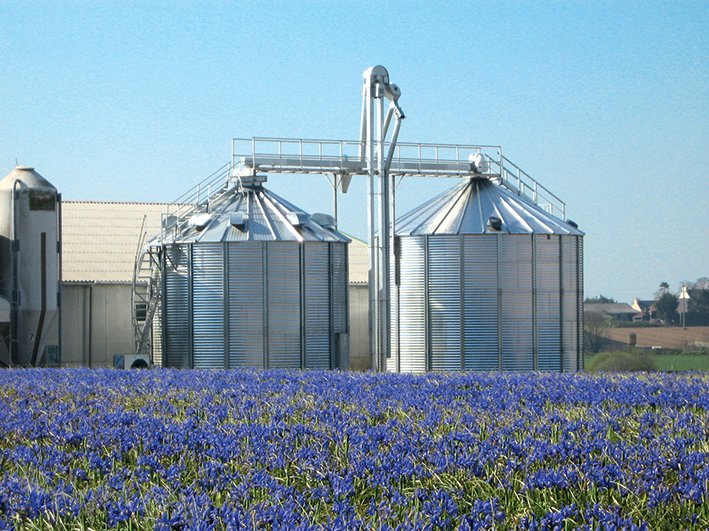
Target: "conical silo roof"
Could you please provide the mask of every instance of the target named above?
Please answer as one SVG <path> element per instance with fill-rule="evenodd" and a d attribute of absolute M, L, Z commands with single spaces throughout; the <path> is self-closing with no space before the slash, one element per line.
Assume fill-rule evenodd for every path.
<path fill-rule="evenodd" d="M 496 232 L 488 227 L 489 217 L 499 218 L 503 224 L 498 232 L 516 234 L 560 234 L 583 235 L 583 233 L 570 224 L 557 218 L 521 196 L 516 195 L 486 178 L 470 178 L 400 217 L 396 222 L 396 235 L 469 234 L 480 234 Z"/>
<path fill-rule="evenodd" d="M 285 200 L 262 186 L 258 185 L 231 190 L 211 204 L 208 212 L 192 214 L 192 222 L 174 239 L 183 241 L 206 242 L 254 241 L 320 241 L 349 243 L 350 239 L 345 236 L 329 223 L 328 216 L 308 214 L 302 209 Z"/>

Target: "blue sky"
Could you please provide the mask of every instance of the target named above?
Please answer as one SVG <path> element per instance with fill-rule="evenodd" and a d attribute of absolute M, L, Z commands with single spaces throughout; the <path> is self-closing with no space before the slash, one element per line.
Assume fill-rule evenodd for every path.
<path fill-rule="evenodd" d="M 362 70 L 383 63 L 402 90 L 401 104 L 406 114 L 401 141 L 501 144 L 509 157 L 568 203 L 568 214 L 585 232 L 586 295 L 606 294 L 627 301 L 652 295 L 665 280 L 676 290 L 680 282 L 709 274 L 709 2 L 196 2 L 109 1 L 52 2 L 0 1 L 0 173 L 9 172 L 16 162 L 33 166 L 59 188 L 66 200 L 171 201 L 229 159 L 231 137 L 270 136 L 352 139 L 358 135 Z M 268 186 L 310 212 L 330 210 L 330 193 L 321 177 L 273 177 Z M 340 227 L 354 235 L 365 236 L 365 183 L 360 179 L 340 202 Z M 452 183 L 411 180 L 400 186 L 399 211 L 406 211 Z"/>

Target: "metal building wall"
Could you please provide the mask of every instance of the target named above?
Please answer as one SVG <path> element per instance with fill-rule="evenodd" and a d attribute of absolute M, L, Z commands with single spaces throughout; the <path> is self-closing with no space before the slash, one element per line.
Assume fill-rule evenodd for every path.
<path fill-rule="evenodd" d="M 560 246 L 561 238 L 557 235 L 535 235 L 534 239 L 535 247 L 535 286 L 536 290 L 535 307 L 537 342 L 537 369 L 541 371 L 561 371 L 561 359 L 559 355 L 561 351 L 561 275 Z"/>
<path fill-rule="evenodd" d="M 500 366 L 499 347 L 500 322 L 498 254 L 498 239 L 496 235 L 462 236 L 463 248 L 463 261 L 462 272 L 464 288 L 464 324 L 463 331 L 465 370 L 496 370 Z"/>
<path fill-rule="evenodd" d="M 428 371 L 427 356 L 428 352 L 427 337 L 427 285 L 426 272 L 427 238 L 422 236 L 401 238 L 399 245 L 399 258 L 398 262 L 400 283 L 398 289 L 398 322 L 399 326 L 398 359 L 393 362 L 396 371 L 419 373 Z"/>
<path fill-rule="evenodd" d="M 427 251 L 428 275 L 429 322 L 428 329 L 430 336 L 430 354 L 429 369 L 435 371 L 454 371 L 462 369 L 462 351 L 461 330 L 463 323 L 461 277 L 461 238 L 456 234 L 451 237 L 446 236 L 429 238 Z"/>
<path fill-rule="evenodd" d="M 576 236 L 517 234 L 443 235 L 397 237 L 397 249 L 393 339 L 394 351 L 386 369 L 392 371 L 410 372 L 467 370 L 554 371 L 579 371 L 582 352 L 582 239 Z"/>
<path fill-rule="evenodd" d="M 224 258 L 225 246 L 219 243 L 207 243 L 192 246 L 192 304 L 193 352 L 192 367 L 200 369 L 209 369 L 224 368 L 225 337 L 224 330 L 225 317 L 224 296 Z"/>
<path fill-rule="evenodd" d="M 228 283 L 227 298 L 228 302 L 229 368 L 250 367 L 262 368 L 266 367 L 265 352 L 264 322 L 265 280 L 264 272 L 265 258 L 265 248 L 261 242 L 245 242 L 241 243 L 229 243 L 227 248 L 228 264 Z"/>
<path fill-rule="evenodd" d="M 163 360 L 165 366 L 177 368 L 187 368 L 191 366 L 192 329 L 191 315 L 190 262 L 190 246 L 174 244 L 166 246 L 163 255 L 163 265 L 164 277 L 162 302 L 164 319 L 162 325 L 165 349 Z"/>
<path fill-rule="evenodd" d="M 166 246 L 165 275 L 163 299 L 165 366 L 204 368 L 254 367 L 261 368 L 315 368 L 348 367 L 347 245 L 343 243 L 321 242 L 248 242 L 174 244 Z"/>

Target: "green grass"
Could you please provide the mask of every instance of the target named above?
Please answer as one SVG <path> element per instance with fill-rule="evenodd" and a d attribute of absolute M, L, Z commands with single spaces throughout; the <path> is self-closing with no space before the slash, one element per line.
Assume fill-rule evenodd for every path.
<path fill-rule="evenodd" d="M 659 371 L 663 372 L 676 371 L 709 371 L 709 354 L 703 353 L 656 354 L 647 351 L 617 351 L 613 352 L 604 352 L 594 355 L 587 355 L 585 359 L 585 369 L 590 372 L 601 371 Z"/>
<path fill-rule="evenodd" d="M 688 354 L 666 355 L 656 355 L 655 358 L 657 369 L 661 371 L 709 371 L 709 355 L 705 354 Z"/>

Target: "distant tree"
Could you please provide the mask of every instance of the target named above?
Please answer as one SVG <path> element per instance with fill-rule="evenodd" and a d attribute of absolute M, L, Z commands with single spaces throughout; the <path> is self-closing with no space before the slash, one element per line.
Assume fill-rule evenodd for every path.
<path fill-rule="evenodd" d="M 709 290 L 709 277 L 701 277 L 694 283 L 689 286 L 693 289 Z"/>
<path fill-rule="evenodd" d="M 585 350 L 590 353 L 595 353 L 599 352 L 606 337 L 606 331 L 610 328 L 611 324 L 610 320 L 604 315 L 598 312 L 590 311 L 584 311 L 584 336 Z"/>
<path fill-rule="evenodd" d="M 670 324 L 677 318 L 678 297 L 667 291 L 661 295 L 655 304 L 655 308 L 660 319 L 666 324 Z"/>
<path fill-rule="evenodd" d="M 698 279 L 695 283 L 690 283 L 689 287 L 691 291 L 691 297 L 688 302 L 688 311 L 686 317 L 686 323 L 691 326 L 709 325 L 709 278 L 703 277 Z"/>
<path fill-rule="evenodd" d="M 660 283 L 660 289 L 661 293 L 663 293 L 669 290 L 669 285 L 668 283 L 663 281 L 663 282 Z"/>
<path fill-rule="evenodd" d="M 600 295 L 596 297 L 586 297 L 584 301 L 585 304 L 602 303 L 618 303 L 616 302 L 618 301 L 613 298 L 604 296 L 603 294 Z"/>

